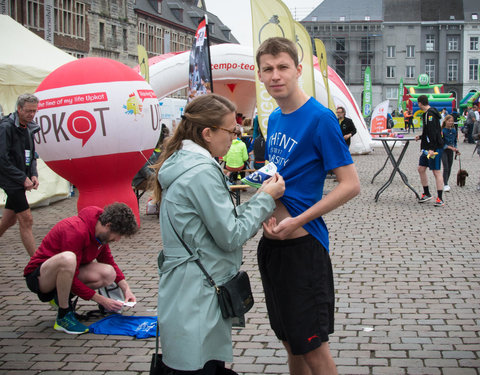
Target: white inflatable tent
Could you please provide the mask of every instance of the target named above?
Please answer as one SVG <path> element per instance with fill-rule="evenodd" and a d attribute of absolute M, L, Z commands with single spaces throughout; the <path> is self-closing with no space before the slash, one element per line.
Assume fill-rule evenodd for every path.
<path fill-rule="evenodd" d="M 213 92 L 226 97 L 236 103 L 239 112 L 248 117 L 252 117 L 254 113 L 256 104 L 255 87 L 255 67 L 252 47 L 243 46 L 236 44 L 219 44 L 211 47 L 211 59 L 213 79 Z M 149 66 L 150 83 L 158 98 L 161 99 L 178 90 L 187 87 L 189 63 L 189 50 L 183 53 L 162 55 L 149 60 Z M 347 116 L 353 119 L 358 132 L 352 139 L 350 150 L 352 154 L 364 154 L 372 151 L 372 144 L 371 137 L 363 119 L 361 112 L 347 87 L 333 70 L 329 68 L 329 85 L 331 94 L 336 105 L 345 107 Z M 327 95 L 322 76 L 319 70 L 315 70 L 315 79 L 316 97 L 323 105 L 328 106 Z"/>
<path fill-rule="evenodd" d="M 64 52 L 33 33 L 7 15 L 0 15 L 0 43 L 2 47 L 2 53 L 0 53 L 0 103 L 5 115 L 15 110 L 16 97 L 24 93 L 33 93 L 45 77 L 58 67 L 76 58 Z M 53 201 L 67 197 L 70 193 L 70 184 L 51 170 L 42 160 L 38 160 L 39 180 L 40 184 L 39 189 L 27 193 L 27 198 L 31 206 L 46 205 Z M 6 197 L 0 188 L 0 207 L 4 206 Z"/>

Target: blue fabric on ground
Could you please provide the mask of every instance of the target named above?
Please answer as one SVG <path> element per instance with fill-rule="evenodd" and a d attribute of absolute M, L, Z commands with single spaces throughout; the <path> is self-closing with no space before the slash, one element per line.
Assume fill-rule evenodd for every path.
<path fill-rule="evenodd" d="M 134 336 L 138 339 L 153 337 L 155 337 L 156 333 L 157 318 L 148 316 L 126 316 L 115 314 L 105 317 L 105 318 L 90 325 L 89 330 L 90 333 L 111 335 L 117 335 Z"/>

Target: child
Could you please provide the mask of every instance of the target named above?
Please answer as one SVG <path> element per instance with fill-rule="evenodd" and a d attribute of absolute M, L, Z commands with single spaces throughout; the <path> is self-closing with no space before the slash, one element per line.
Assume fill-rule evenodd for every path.
<path fill-rule="evenodd" d="M 454 117 L 451 115 L 446 115 L 442 122 L 442 135 L 444 142 L 442 158 L 443 170 L 444 187 L 443 191 L 447 192 L 451 190 L 450 186 L 448 184 L 448 180 L 450 176 L 451 172 L 451 168 L 453 163 L 453 157 L 454 153 L 457 155 L 461 155 L 457 148 L 457 132 L 454 126 Z"/>

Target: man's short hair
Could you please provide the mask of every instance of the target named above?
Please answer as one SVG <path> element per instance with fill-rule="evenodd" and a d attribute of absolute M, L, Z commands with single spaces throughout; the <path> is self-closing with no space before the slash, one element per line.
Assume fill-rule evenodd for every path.
<path fill-rule="evenodd" d="M 423 105 L 427 105 L 429 104 L 428 97 L 425 95 L 420 95 L 417 100 L 417 101 Z"/>
<path fill-rule="evenodd" d="M 34 95 L 32 94 L 26 93 L 21 95 L 17 98 L 16 108 L 21 107 L 19 108 L 23 108 L 26 102 L 38 104 L 39 103 L 39 99 Z"/>
<path fill-rule="evenodd" d="M 138 229 L 136 219 L 131 209 L 124 203 L 116 202 L 105 207 L 103 213 L 99 216 L 99 220 L 102 225 L 110 224 L 110 230 L 115 233 L 124 236 L 130 236 L 136 233 Z"/>
<path fill-rule="evenodd" d="M 346 113 L 346 111 L 344 107 L 340 106 L 339 106 L 335 109 L 340 110 L 342 110 L 343 113 Z"/>
<path fill-rule="evenodd" d="M 262 55 L 269 54 L 275 56 L 283 52 L 287 53 L 294 61 L 296 68 L 299 64 L 298 57 L 298 52 L 295 43 L 290 40 L 286 38 L 280 37 L 273 37 L 267 39 L 261 44 L 257 50 L 256 56 L 256 60 L 258 68 L 260 68 L 260 58 Z"/>

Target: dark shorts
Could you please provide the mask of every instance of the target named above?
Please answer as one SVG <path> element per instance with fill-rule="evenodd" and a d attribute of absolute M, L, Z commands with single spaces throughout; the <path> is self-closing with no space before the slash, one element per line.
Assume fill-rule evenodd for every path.
<path fill-rule="evenodd" d="M 324 342 L 328 342 L 328 335 L 334 332 L 334 311 L 335 305 L 333 274 L 329 254 L 316 238 L 310 235 L 290 240 L 272 240 L 262 237 L 258 247 L 258 262 L 265 294 L 267 308 L 271 326 L 278 339 L 288 342 L 293 354 L 298 355 L 305 354 L 317 348 Z"/>
<path fill-rule="evenodd" d="M 27 210 L 30 208 L 28 202 L 26 198 L 25 189 L 15 189 L 13 190 L 5 190 L 7 197 L 5 208 L 12 210 L 16 213 L 19 213 Z"/>
<path fill-rule="evenodd" d="M 436 158 L 427 158 L 427 156 L 422 152 L 420 156 L 419 162 L 419 166 L 427 167 L 431 170 L 440 170 L 441 168 L 441 161 L 442 157 L 443 149 L 437 149 L 434 151 L 439 153 L 434 157 Z"/>
<path fill-rule="evenodd" d="M 39 300 L 43 302 L 47 302 L 51 300 L 55 297 L 56 293 L 56 289 L 46 293 L 41 292 L 39 287 L 38 276 L 40 275 L 40 271 L 41 265 L 40 266 L 36 268 L 33 272 L 25 276 L 26 283 L 28 288 L 34 293 L 38 295 Z"/>

